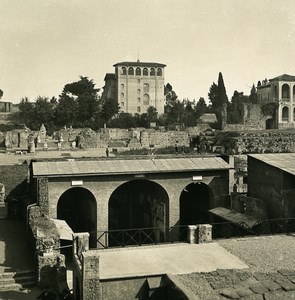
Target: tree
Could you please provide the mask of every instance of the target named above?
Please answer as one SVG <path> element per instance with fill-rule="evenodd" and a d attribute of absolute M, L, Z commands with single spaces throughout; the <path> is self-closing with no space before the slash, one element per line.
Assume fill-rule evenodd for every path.
<path fill-rule="evenodd" d="M 249 99 L 251 103 L 255 104 L 259 103 L 258 102 L 257 92 L 254 84 L 253 84 L 251 89 Z"/>
<path fill-rule="evenodd" d="M 208 97 L 211 103 L 211 107 L 213 111 L 214 113 L 215 111 L 219 106 L 218 99 L 218 87 L 215 83 L 214 81 L 209 90 Z"/>
<path fill-rule="evenodd" d="M 0 100 L 2 98 L 3 94 L 4 94 L 2 90 L 0 88 Z"/>
<path fill-rule="evenodd" d="M 74 126 L 77 118 L 76 117 L 78 113 L 78 106 L 76 100 L 72 97 L 68 95 L 64 92 L 62 92 L 62 93 L 59 97 L 59 99 L 55 109 L 55 119 L 56 125 L 62 126 L 66 125 L 70 126 Z"/>
<path fill-rule="evenodd" d="M 102 104 L 101 115 L 105 123 L 108 123 L 111 119 L 114 116 L 118 113 L 120 108 L 118 103 L 116 100 L 112 99 L 106 99 L 104 103 Z"/>
<path fill-rule="evenodd" d="M 32 126 L 32 120 L 34 120 L 34 105 L 32 102 L 31 103 L 27 97 L 21 99 L 19 104 L 18 107 L 18 112 L 13 113 L 11 117 L 12 120 L 17 123 L 24 124 L 29 127 L 31 128 Z"/>
<path fill-rule="evenodd" d="M 197 103 L 195 107 L 196 117 L 197 119 L 201 117 L 207 110 L 208 108 L 204 98 L 202 97 L 201 96 Z"/>
<path fill-rule="evenodd" d="M 154 106 L 150 106 L 147 108 L 147 112 L 146 117 L 148 122 L 155 122 L 157 121 L 157 117 L 158 113 L 156 108 Z"/>
<path fill-rule="evenodd" d="M 218 106 L 221 107 L 228 104 L 228 98 L 226 93 L 226 89 L 224 83 L 223 77 L 221 72 L 219 73 L 218 82 L 217 96 L 218 100 Z"/>
<path fill-rule="evenodd" d="M 173 90 L 173 88 L 168 82 L 166 86 L 164 86 L 165 103 L 165 107 L 164 108 L 165 112 L 169 112 L 170 109 L 174 106 L 177 101 L 178 98 L 176 93 Z"/>
<path fill-rule="evenodd" d="M 99 89 L 96 89 L 92 79 L 90 80 L 86 77 L 80 76 L 80 81 L 70 83 L 65 85 L 62 94 L 72 98 L 71 102 L 75 101 L 76 105 L 72 109 L 77 111 L 76 115 L 74 110 L 71 115 L 75 115 L 75 119 L 71 122 L 79 126 L 89 126 L 94 123 L 96 117 L 99 109 L 99 100 L 98 93 Z M 56 108 L 58 109 L 59 104 Z M 68 97 L 64 99 L 69 99 Z"/>
<path fill-rule="evenodd" d="M 248 102 L 248 97 L 243 95 L 243 92 L 239 92 L 235 90 L 231 100 L 231 103 L 228 104 L 227 109 L 227 121 L 230 123 L 240 123 L 243 121 L 244 113 L 244 107 L 243 103 Z"/>

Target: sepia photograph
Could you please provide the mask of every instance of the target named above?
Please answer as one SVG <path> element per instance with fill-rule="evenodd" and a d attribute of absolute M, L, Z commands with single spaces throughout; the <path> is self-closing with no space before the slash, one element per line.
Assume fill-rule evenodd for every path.
<path fill-rule="evenodd" d="M 0 287 L 0 300 L 213 300 L 222 299 L 266 300 L 295 299 L 295 66 L 292 58 L 295 52 L 295 0 L 73 0 L 0 0 Z"/>

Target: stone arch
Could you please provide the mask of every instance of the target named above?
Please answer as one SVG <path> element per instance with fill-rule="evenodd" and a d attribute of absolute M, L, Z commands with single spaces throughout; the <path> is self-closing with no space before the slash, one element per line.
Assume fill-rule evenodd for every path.
<path fill-rule="evenodd" d="M 284 122 L 288 122 L 289 120 L 289 108 L 286 106 L 285 105 L 282 109 L 282 121 Z"/>
<path fill-rule="evenodd" d="M 123 67 L 121 69 L 121 75 L 126 75 L 126 69 L 127 68 Z"/>
<path fill-rule="evenodd" d="M 155 76 L 155 69 L 153 68 L 150 69 L 150 74 L 151 76 Z"/>
<path fill-rule="evenodd" d="M 208 210 L 213 207 L 213 193 L 210 187 L 206 184 L 201 182 L 193 183 L 186 186 L 183 190 L 180 196 L 180 222 L 179 220 L 180 225 L 193 225 L 205 223 L 209 223 L 210 219 Z"/>
<path fill-rule="evenodd" d="M 128 70 L 128 75 L 132 75 L 130 76 L 134 75 L 134 71 L 133 67 L 129 67 Z"/>
<path fill-rule="evenodd" d="M 290 97 L 290 87 L 289 85 L 285 83 L 285 84 L 282 85 L 282 98 L 285 99 L 289 99 Z"/>
<path fill-rule="evenodd" d="M 159 68 L 157 70 L 157 76 L 162 76 L 162 70 L 163 69 Z"/>
<path fill-rule="evenodd" d="M 148 70 L 149 69 L 145 68 L 143 70 L 143 76 L 148 76 Z"/>
<path fill-rule="evenodd" d="M 73 187 L 64 192 L 59 199 L 57 205 L 57 219 L 65 220 L 70 227 L 74 232 L 89 232 L 90 236 L 90 248 L 96 248 L 96 242 L 97 220 L 97 204 L 95 196 L 87 189 L 83 187 Z"/>
<path fill-rule="evenodd" d="M 167 228 L 169 224 L 169 198 L 165 189 L 159 184 L 149 180 L 143 179 L 136 179 L 127 182 L 119 186 L 112 194 L 109 200 L 109 245 L 114 246 L 121 241 L 122 235 L 122 231 L 130 230 L 131 235 L 136 229 L 140 228 L 159 242 L 164 241 Z M 143 243 L 147 243 L 151 242 L 150 240 L 144 241 L 140 240 L 140 237 L 135 235 L 133 240 L 130 241 L 130 244 Z"/>
<path fill-rule="evenodd" d="M 136 69 L 136 74 L 137 76 L 141 76 L 141 70 L 138 66 Z"/>

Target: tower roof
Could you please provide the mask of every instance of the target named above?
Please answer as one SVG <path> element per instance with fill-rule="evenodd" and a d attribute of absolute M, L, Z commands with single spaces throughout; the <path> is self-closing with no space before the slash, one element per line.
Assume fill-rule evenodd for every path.
<path fill-rule="evenodd" d="M 120 62 L 113 65 L 115 67 L 119 66 L 134 67 L 166 67 L 166 65 L 161 63 L 153 62 L 142 62 L 138 61 L 136 62 Z"/>

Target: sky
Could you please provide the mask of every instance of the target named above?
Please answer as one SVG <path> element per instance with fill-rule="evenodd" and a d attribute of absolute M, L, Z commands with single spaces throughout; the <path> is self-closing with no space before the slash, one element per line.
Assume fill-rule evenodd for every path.
<path fill-rule="evenodd" d="M 39 96 L 51 97 L 60 95 L 64 85 L 79 80 L 79 76 L 86 76 L 94 82 L 99 89 L 103 87 L 105 74 L 114 72 L 114 63 L 126 61 L 156 62 L 165 64 L 165 83 L 169 82 L 180 99 L 188 98 L 191 100 L 203 97 L 207 100 L 210 86 L 218 80 L 218 73 L 222 72 L 228 97 L 231 98 L 235 90 L 249 94 L 252 84 L 267 78 L 272 78 L 285 73 L 295 75 L 294 55 L 295 51 L 295 0 L 109 0 L 0 0 L 0 88 L 5 93 L 0 101 L 10 101 L 17 104 L 24 96 L 33 101 Z"/>

